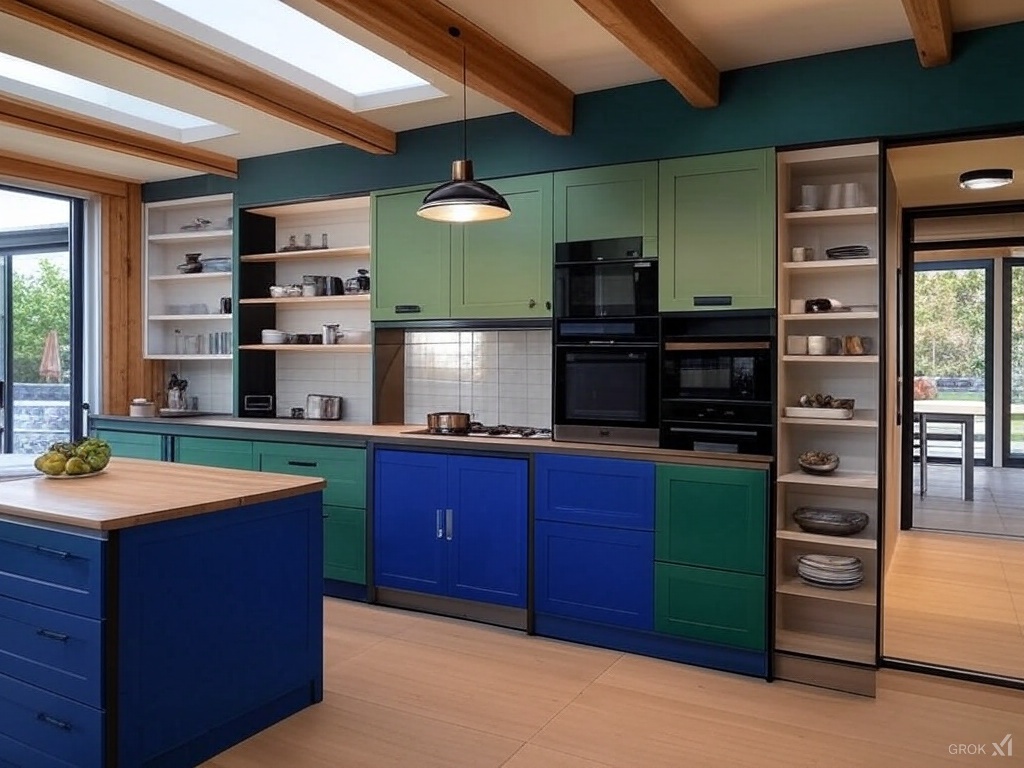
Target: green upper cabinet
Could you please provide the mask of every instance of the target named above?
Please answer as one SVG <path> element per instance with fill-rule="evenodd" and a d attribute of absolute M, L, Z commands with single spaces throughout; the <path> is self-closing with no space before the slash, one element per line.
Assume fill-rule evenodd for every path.
<path fill-rule="evenodd" d="M 644 240 L 644 257 L 656 257 L 658 252 L 658 162 L 639 163 L 568 171 L 554 174 L 554 242 L 566 242 L 643 236 Z"/>
<path fill-rule="evenodd" d="M 496 221 L 453 226 L 451 269 L 451 318 L 517 318 L 550 317 L 553 271 L 552 198 L 552 174 L 542 174 L 487 182 L 505 197 L 512 211 L 512 217 Z"/>
<path fill-rule="evenodd" d="M 764 149 L 670 160 L 660 162 L 659 223 L 660 270 L 659 275 L 659 306 L 662 311 L 689 311 L 770 308 L 775 306 L 775 263 L 776 177 L 774 149 Z"/>
<path fill-rule="evenodd" d="M 415 319 L 441 319 L 450 317 L 451 226 L 417 217 L 416 212 L 430 186 L 415 189 L 373 194 L 371 205 L 371 273 L 373 282 L 371 316 L 372 320 Z"/>

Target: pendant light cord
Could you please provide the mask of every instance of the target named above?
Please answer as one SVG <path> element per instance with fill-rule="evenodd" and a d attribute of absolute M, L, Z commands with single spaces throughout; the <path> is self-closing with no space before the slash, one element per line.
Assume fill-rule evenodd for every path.
<path fill-rule="evenodd" d="M 460 41 L 461 45 L 462 61 L 463 108 L 462 134 L 463 144 L 463 148 L 462 159 L 468 159 L 467 120 L 468 111 L 467 108 L 467 60 L 466 47 L 464 41 Z M 448 31 L 451 36 L 456 39 L 460 38 L 461 32 L 458 27 L 451 26 Z"/>

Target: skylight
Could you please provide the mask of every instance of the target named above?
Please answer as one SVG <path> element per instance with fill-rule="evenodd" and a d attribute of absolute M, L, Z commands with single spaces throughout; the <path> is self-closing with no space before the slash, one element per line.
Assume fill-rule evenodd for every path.
<path fill-rule="evenodd" d="M 196 116 L 89 81 L 42 65 L 0 52 L 0 90 L 25 98 L 184 143 L 192 142 L 235 133 L 231 129 Z"/>
<path fill-rule="evenodd" d="M 445 95 L 420 77 L 347 38 L 279 0 L 106 0 L 134 14 L 167 27 L 249 63 L 355 111 L 429 99 Z"/>

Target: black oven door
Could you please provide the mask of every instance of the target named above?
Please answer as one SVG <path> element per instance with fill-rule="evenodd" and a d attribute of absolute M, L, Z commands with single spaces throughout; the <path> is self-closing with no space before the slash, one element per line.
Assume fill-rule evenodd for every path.
<path fill-rule="evenodd" d="M 658 312 L 658 265 L 656 260 L 624 260 L 620 261 L 557 264 L 555 268 L 555 318 L 599 318 L 656 316 Z"/>
<path fill-rule="evenodd" d="M 663 397 L 667 400 L 709 400 L 767 402 L 771 401 L 772 373 L 770 343 L 766 342 L 686 342 L 666 343 L 663 367 Z"/>

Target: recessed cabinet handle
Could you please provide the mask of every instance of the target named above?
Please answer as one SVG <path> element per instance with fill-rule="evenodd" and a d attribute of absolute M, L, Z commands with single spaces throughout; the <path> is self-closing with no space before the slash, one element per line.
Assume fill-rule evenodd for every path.
<path fill-rule="evenodd" d="M 536 307 L 536 302 L 535 300 L 531 298 L 528 303 L 529 308 L 531 308 L 531 309 Z"/>
<path fill-rule="evenodd" d="M 733 296 L 693 296 L 693 306 L 731 306 L 733 302 Z"/>
<path fill-rule="evenodd" d="M 422 312 L 422 307 L 419 305 L 394 305 L 394 312 L 397 314 L 409 314 Z"/>
<path fill-rule="evenodd" d="M 447 541 L 451 541 L 453 537 L 453 509 L 445 509 L 446 517 L 446 533 L 445 537 Z"/>
<path fill-rule="evenodd" d="M 37 635 L 61 642 L 67 642 L 69 639 L 69 635 L 42 628 L 37 631 Z"/>
<path fill-rule="evenodd" d="M 43 712 L 37 713 L 37 719 L 48 724 L 63 730 L 71 730 L 72 727 L 70 723 L 51 716 Z"/>
<path fill-rule="evenodd" d="M 436 521 L 436 528 L 437 532 L 436 536 L 439 540 L 444 537 L 444 529 L 442 521 L 442 509 L 437 509 L 435 521 Z"/>
<path fill-rule="evenodd" d="M 63 559 L 67 559 L 71 557 L 71 553 L 39 545 L 37 545 L 36 550 L 42 553 L 51 555 Z"/>
<path fill-rule="evenodd" d="M 287 462 L 289 466 L 317 468 L 317 462 L 301 461 L 294 460 L 290 460 Z"/>

